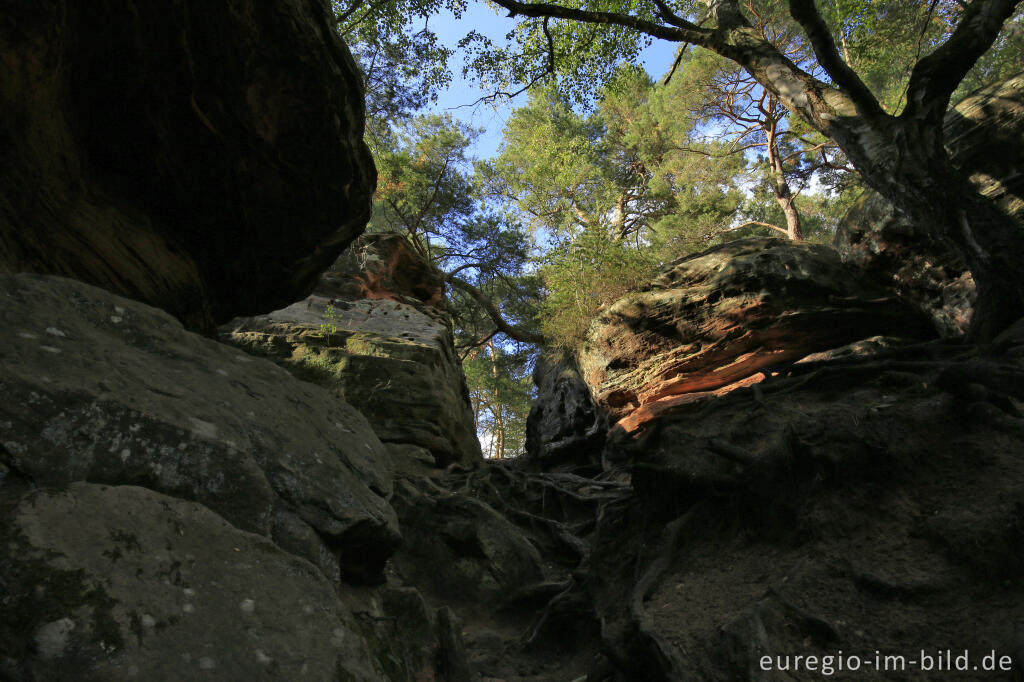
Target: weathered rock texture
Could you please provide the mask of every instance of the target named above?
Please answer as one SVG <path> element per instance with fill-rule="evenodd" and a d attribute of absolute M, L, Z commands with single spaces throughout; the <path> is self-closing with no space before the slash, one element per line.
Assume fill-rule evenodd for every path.
<path fill-rule="evenodd" d="M 589 389 L 578 369 L 575 359 L 569 353 L 560 352 L 546 354 L 538 358 L 532 379 L 537 387 L 537 397 L 527 418 L 525 450 L 528 457 L 547 470 L 561 463 L 577 465 L 596 461 L 592 458 L 601 451 L 608 426 L 604 413 L 593 401 Z"/>
<path fill-rule="evenodd" d="M 580 355 L 580 369 L 598 404 L 607 407 L 620 419 L 643 407 L 649 418 L 652 404 L 664 405 L 687 394 L 701 394 L 728 386 L 765 370 L 791 363 L 809 354 L 877 334 L 928 335 L 927 320 L 892 298 L 853 268 L 844 264 L 829 247 L 768 238 L 733 241 L 675 262 L 659 275 L 648 290 L 628 295 L 603 312 L 593 324 Z"/>
<path fill-rule="evenodd" d="M 830 656 L 836 678 L 836 652 L 871 658 L 876 651 L 910 657 L 937 648 L 932 641 L 953 642 L 958 655 L 967 649 L 976 668 L 955 673 L 957 679 L 984 680 L 980 657 L 1000 650 L 1017 662 L 1024 653 L 1024 587 L 1019 578 L 1024 567 L 1024 424 L 1018 406 L 1024 396 L 1023 336 L 997 358 L 980 361 L 957 347 L 925 344 L 876 357 L 800 365 L 761 384 L 664 415 L 635 437 L 615 438 L 605 458 L 633 470 L 634 501 L 599 520 L 591 561 L 591 589 L 609 653 L 627 679 L 674 680 L 775 680 L 784 675 L 761 669 L 761 657 L 791 654 Z M 909 664 L 892 679 L 925 679 Z M 793 675 L 807 680 L 822 673 L 818 672 Z"/>
<path fill-rule="evenodd" d="M 929 315 L 940 334 L 947 337 L 965 333 L 969 325 L 975 300 L 974 280 L 962 258 L 946 245 L 929 240 L 917 227 L 877 193 L 867 192 L 841 222 L 834 244 L 846 260 L 856 265 L 878 281 L 894 288 L 904 298 Z M 1024 146 L 1024 72 L 1006 81 L 981 89 L 948 113 L 944 130 L 946 147 L 955 166 L 966 175 L 982 194 L 992 198 L 1024 227 L 1024 163 L 1020 151 Z"/>
<path fill-rule="evenodd" d="M 204 506 L 135 486 L 110 486 L 78 482 L 63 488 L 42 488 L 25 494 L 12 508 L 4 504 L 0 534 L 5 549 L 0 558 L 5 600 L 0 636 L 4 652 L 0 660 L 0 676 L 14 680 L 190 680 L 203 678 L 249 680 L 357 680 L 372 682 L 381 679 L 354 616 L 344 606 L 333 583 L 313 565 L 285 551 L 260 534 L 244 532 Z"/>
<path fill-rule="evenodd" d="M 205 505 L 240 529 L 273 538 L 280 546 L 321 566 L 330 577 L 340 571 L 354 581 L 379 581 L 383 564 L 399 540 L 394 513 L 385 498 L 391 493 L 391 461 L 363 417 L 356 410 L 315 386 L 299 382 L 271 363 L 187 332 L 167 314 L 78 282 L 48 275 L 0 275 L 0 334 L 2 353 L 0 368 L 0 439 L 3 464 L 39 486 L 58 487 L 77 481 L 140 486 Z"/>
<path fill-rule="evenodd" d="M 382 599 L 385 563 L 399 543 L 396 514 L 388 502 L 394 481 L 390 457 L 361 413 L 323 389 L 298 380 L 274 364 L 188 332 L 164 312 L 75 281 L 44 275 L 0 275 L 0 517 L 0 577 L 5 617 L 0 627 L 0 679 L 192 679 L 205 673 L 233 679 L 404 679 L 404 670 L 432 670 L 441 642 L 434 615 L 387 631 L 376 624 L 389 621 Z"/>
<path fill-rule="evenodd" d="M 5 0 L 0 3 L 0 269 L 60 274 L 166 309 L 191 329 L 214 333 L 214 322 L 278 308 L 310 293 L 320 273 L 366 225 L 376 174 L 363 140 L 363 99 L 360 78 L 346 47 L 335 35 L 326 2 L 107 0 L 86 6 L 54 0 L 27 3 Z"/>
<path fill-rule="evenodd" d="M 313 296 L 285 308 L 262 316 L 236 319 L 223 328 L 223 338 L 229 343 L 271 359 L 299 375 L 334 391 L 365 414 L 378 436 L 398 458 L 416 458 L 442 466 L 455 462 L 471 464 L 482 459 L 464 377 L 454 349 L 451 320 L 444 308 L 444 283 L 398 235 L 367 235 L 356 241 L 323 276 Z"/>

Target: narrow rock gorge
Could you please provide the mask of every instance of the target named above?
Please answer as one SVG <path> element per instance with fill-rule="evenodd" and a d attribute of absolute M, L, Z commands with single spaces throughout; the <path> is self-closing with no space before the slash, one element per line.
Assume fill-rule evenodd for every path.
<path fill-rule="evenodd" d="M 962 267 L 952 265 L 911 287 L 914 268 L 863 205 L 849 216 L 842 249 L 763 238 L 731 242 L 671 263 L 653 281 L 600 312 L 579 353 L 547 350 L 536 364 L 537 397 L 528 419 L 526 455 L 505 461 L 483 460 L 454 337 L 444 280 L 397 234 L 363 234 L 377 175 L 364 143 L 361 80 L 323 2 L 110 0 L 90 9 L 57 0 L 0 2 L 0 553 L 0 680 L 255 680 L 565 682 L 817 679 L 822 675 L 765 669 L 764 657 L 899 654 L 948 649 L 1011 657 L 1020 680 L 1024 655 L 1024 319 L 984 346 L 961 338 L 971 304 Z M 1022 119 L 976 112 L 1021 110 L 1020 77 L 970 100 L 971 114 L 950 114 L 960 140 Z M 1009 202 L 1020 195 L 1019 172 L 1002 155 L 954 153 Z M 828 676 L 841 680 L 878 677 L 847 669 Z M 949 679 L 1000 679 L 972 669 Z M 929 679 L 911 668 L 885 679 Z"/>

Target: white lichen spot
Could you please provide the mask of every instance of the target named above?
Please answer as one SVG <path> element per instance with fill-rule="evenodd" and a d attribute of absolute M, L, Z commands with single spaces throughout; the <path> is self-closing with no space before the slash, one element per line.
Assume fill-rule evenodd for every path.
<path fill-rule="evenodd" d="M 192 654 L 185 652 L 187 653 L 182 653 L 181 656 L 182 660 L 187 663 L 192 661 Z"/>
<path fill-rule="evenodd" d="M 57 337 L 66 337 L 66 333 L 58 328 L 54 327 L 48 327 L 45 331 L 49 335 Z"/>
<path fill-rule="evenodd" d="M 141 618 L 141 623 L 143 627 L 150 629 L 155 627 L 156 623 L 156 619 L 152 615 L 148 614 L 143 614 Z"/>
<path fill-rule="evenodd" d="M 71 633 L 75 628 L 75 622 L 69 618 L 64 618 L 44 624 L 37 630 L 34 637 L 39 655 L 45 660 L 50 660 L 62 656 L 66 650 Z"/>
<path fill-rule="evenodd" d="M 192 613 L 195 611 L 195 607 L 191 604 L 187 603 L 182 606 L 182 611 L 185 613 Z"/>
<path fill-rule="evenodd" d="M 192 597 L 196 594 L 194 589 L 190 588 L 184 588 L 183 590 L 183 594 L 187 597 Z"/>
<path fill-rule="evenodd" d="M 259 662 L 264 665 L 269 665 L 274 659 L 259 649 L 255 650 L 256 657 Z"/>
<path fill-rule="evenodd" d="M 43 345 L 39 348 L 45 352 L 54 353 L 61 353 L 62 351 L 55 347 Z"/>
<path fill-rule="evenodd" d="M 18 336 L 25 339 L 37 339 L 39 338 L 37 334 L 30 332 L 19 332 Z"/>
<path fill-rule="evenodd" d="M 334 646 L 341 646 L 345 640 L 346 632 L 341 628 L 336 628 L 332 631 L 331 640 L 331 644 Z"/>
<path fill-rule="evenodd" d="M 123 314 L 126 310 L 121 306 L 114 306 L 114 311 L 119 314 Z"/>
<path fill-rule="evenodd" d="M 142 425 L 138 423 L 133 423 L 135 424 L 130 425 L 128 429 L 130 433 L 137 433 L 142 427 Z"/>
<path fill-rule="evenodd" d="M 234 360 L 245 363 L 252 362 L 253 358 L 241 354 L 234 356 Z"/>
<path fill-rule="evenodd" d="M 217 373 L 223 376 L 228 376 L 228 374 L 225 370 L 221 369 L 219 369 L 218 368 Z"/>
<path fill-rule="evenodd" d="M 131 454 L 130 448 L 125 448 L 121 450 L 120 457 L 122 462 L 126 462 L 129 458 Z"/>
<path fill-rule="evenodd" d="M 254 600 L 248 598 L 243 600 L 239 605 L 240 609 L 245 613 L 250 614 L 254 612 L 255 608 L 255 604 Z"/>
<path fill-rule="evenodd" d="M 312 605 L 311 605 L 306 604 L 303 608 L 304 613 L 308 615 L 312 615 L 314 613 L 314 609 Z"/>
<path fill-rule="evenodd" d="M 27 447 L 20 443 L 13 441 L 3 441 L 3 447 L 10 452 L 15 454 L 22 455 L 27 452 Z"/>
<path fill-rule="evenodd" d="M 207 670 L 211 670 L 215 668 L 216 664 L 214 659 L 208 656 L 204 656 L 199 659 L 199 665 L 200 669 Z"/>
<path fill-rule="evenodd" d="M 195 417 L 189 417 L 192 432 L 196 435 L 207 438 L 216 438 L 217 434 L 217 428 L 215 424 L 206 421 Z"/>
<path fill-rule="evenodd" d="M 237 450 L 238 448 L 237 444 L 235 441 L 231 440 L 225 440 L 224 443 L 229 446 L 229 447 Z"/>
<path fill-rule="evenodd" d="M 123 321 L 122 317 L 116 315 L 112 315 L 109 319 L 114 324 L 118 324 Z"/>

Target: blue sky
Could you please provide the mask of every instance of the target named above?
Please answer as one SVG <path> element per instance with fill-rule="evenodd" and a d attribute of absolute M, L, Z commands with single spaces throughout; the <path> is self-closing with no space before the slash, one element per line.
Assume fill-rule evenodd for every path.
<path fill-rule="evenodd" d="M 501 138 L 502 130 L 511 111 L 515 108 L 525 104 L 527 97 L 525 93 L 510 102 L 506 101 L 496 106 L 482 103 L 472 104 L 489 93 L 478 89 L 475 84 L 462 78 L 462 54 L 456 54 L 450 64 L 453 74 L 453 81 L 449 88 L 440 94 L 437 105 L 432 111 L 450 113 L 458 119 L 484 130 L 472 151 L 479 158 L 486 158 L 494 155 Z M 504 43 L 504 38 L 514 25 L 514 21 L 488 7 L 482 2 L 469 2 L 467 9 L 459 21 L 449 14 L 431 17 L 430 28 L 436 33 L 443 44 L 454 46 L 471 29 L 487 36 L 497 43 Z M 641 54 L 641 62 L 652 77 L 658 77 L 668 70 L 674 57 L 677 44 L 657 40 Z"/>

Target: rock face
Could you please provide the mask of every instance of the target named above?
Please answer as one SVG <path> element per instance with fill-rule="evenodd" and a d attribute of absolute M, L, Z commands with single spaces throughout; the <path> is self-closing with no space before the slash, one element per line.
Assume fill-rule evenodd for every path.
<path fill-rule="evenodd" d="M 396 457 L 443 466 L 455 462 L 470 465 L 482 459 L 462 368 L 455 354 L 450 318 L 444 308 L 444 283 L 410 248 L 407 241 L 397 235 L 366 235 L 353 244 L 324 276 L 312 297 L 263 316 L 236 319 L 222 329 L 225 341 L 256 354 L 270 358 L 296 374 L 328 388 L 363 411 L 379 437 Z"/>
<path fill-rule="evenodd" d="M 379 580 L 383 564 L 399 540 L 395 517 L 385 498 L 391 494 L 390 459 L 359 412 L 315 386 L 296 381 L 272 364 L 186 332 L 173 318 L 146 306 L 67 279 L 25 274 L 0 276 L 3 362 L 0 366 L 0 422 L 3 464 L 39 486 L 60 487 L 75 481 L 140 486 L 205 505 L 238 528 L 273 538 L 277 544 L 321 566 L 329 576 L 341 572 L 355 580 Z"/>
<path fill-rule="evenodd" d="M 526 430 L 526 452 L 528 457 L 545 469 L 550 469 L 561 463 L 584 464 L 601 450 L 607 429 L 606 419 L 602 411 L 596 406 L 572 356 L 566 352 L 543 354 L 536 362 L 533 379 L 538 391 L 538 396 L 529 413 Z"/>
<path fill-rule="evenodd" d="M 4 645 L 0 674 L 10 680 L 55 680 L 200 679 L 204 677 L 253 680 L 336 679 L 372 681 L 380 679 L 354 618 L 343 605 L 332 582 L 308 562 L 285 551 L 260 534 L 244 532 L 204 506 L 135 486 L 110 486 L 78 482 L 61 489 L 44 488 L 26 493 L 13 508 L 4 508 L 1 534 L 7 552 L 0 560 L 5 599 L 0 638 Z"/>
<path fill-rule="evenodd" d="M 370 586 L 384 581 L 384 564 L 399 543 L 396 514 L 388 503 L 393 479 L 390 458 L 361 414 L 323 389 L 297 380 L 274 364 L 188 332 L 167 313 L 72 280 L 41 275 L 0 275 L 0 503 L 4 540 L 0 548 L 0 574 L 8 617 L 0 628 L 0 677 L 15 679 L 189 679 L 207 669 L 252 679 L 293 678 L 303 668 L 319 679 L 354 679 L 381 680 L 370 661 L 383 646 L 369 644 L 336 594 L 339 584 Z"/>
<path fill-rule="evenodd" d="M 191 329 L 214 334 L 215 322 L 277 308 L 310 293 L 319 274 L 366 225 L 376 174 L 363 140 L 363 98 L 360 78 L 348 50 L 334 34 L 327 3 L 309 2 L 110 0 L 84 8 L 56 0 L 28 3 L 4 1 L 0 10 L 0 269 L 65 275 L 165 309 Z"/>
<path fill-rule="evenodd" d="M 767 238 L 734 241 L 675 262 L 659 275 L 648 290 L 624 297 L 603 312 L 593 324 L 580 355 L 580 369 L 598 404 L 608 408 L 620 420 L 642 407 L 649 419 L 653 405 L 676 404 L 688 394 L 704 394 L 749 378 L 756 373 L 796 361 L 809 354 L 880 333 L 914 337 L 928 335 L 927 321 L 908 307 L 893 300 L 854 269 L 841 263 L 837 254 L 827 247 Z"/>
<path fill-rule="evenodd" d="M 758 394 L 748 387 L 704 402 L 699 409 L 681 408 L 649 424 L 639 437 L 616 438 L 606 450 L 606 459 L 633 470 L 634 503 L 600 520 L 591 561 L 591 588 L 608 649 L 620 670 L 634 671 L 638 680 L 780 680 L 778 658 L 793 653 L 830 658 L 835 676 L 838 650 L 870 658 L 874 651 L 907 656 L 932 649 L 931 641 L 955 641 L 958 655 L 968 649 L 973 663 L 995 648 L 1017 661 L 1024 651 L 1019 607 L 1024 597 L 1018 576 L 1024 567 L 1024 430 L 1014 403 L 1024 397 L 1020 337 L 1014 351 L 995 360 L 970 360 L 933 343 L 879 357 L 794 366 L 789 374 L 764 381 Z M 980 663 L 956 674 L 958 679 L 985 680 Z M 762 656 L 770 656 L 772 669 L 762 668 Z"/>
<path fill-rule="evenodd" d="M 880 282 L 895 289 L 901 296 L 930 316 L 938 332 L 945 337 L 963 334 L 969 326 L 975 300 L 974 281 L 963 260 L 945 245 L 925 240 L 918 229 L 878 193 L 868 192 L 854 206 L 842 222 L 835 237 L 835 245 L 844 258 Z M 947 150 L 954 164 L 966 175 L 982 194 L 991 198 L 1024 226 L 1024 163 L 1019 152 L 1024 144 L 1024 72 L 1006 81 L 981 89 L 947 114 L 944 133 Z"/>

